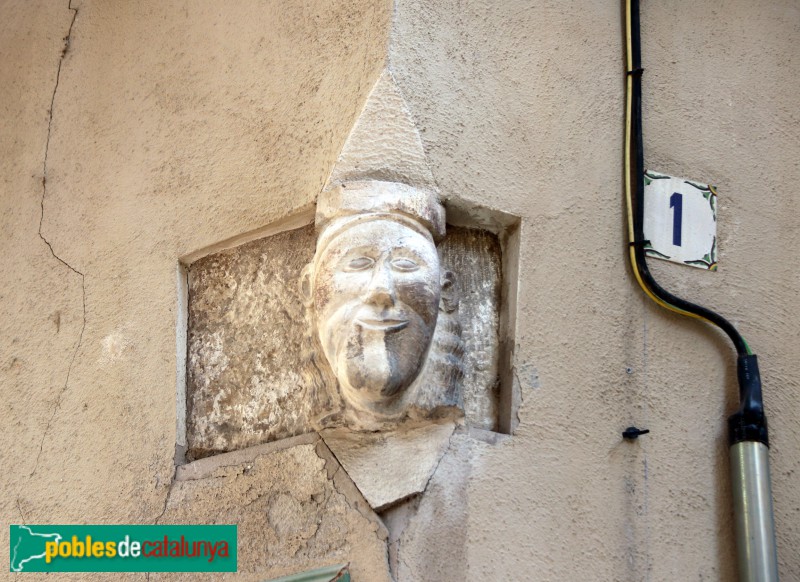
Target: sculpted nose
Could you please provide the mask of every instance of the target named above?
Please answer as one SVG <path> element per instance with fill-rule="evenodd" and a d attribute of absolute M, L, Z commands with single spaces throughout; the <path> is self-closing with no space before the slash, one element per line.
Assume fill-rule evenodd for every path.
<path fill-rule="evenodd" d="M 395 304 L 396 296 L 394 281 L 391 272 L 386 264 L 378 264 L 373 273 L 368 291 L 368 301 L 381 307 L 390 307 Z"/>

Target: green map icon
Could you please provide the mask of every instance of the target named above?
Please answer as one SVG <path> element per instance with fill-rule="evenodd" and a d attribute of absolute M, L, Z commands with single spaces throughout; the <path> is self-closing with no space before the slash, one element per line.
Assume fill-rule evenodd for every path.
<path fill-rule="evenodd" d="M 35 531 L 24 525 L 10 525 L 10 571 L 15 572 L 26 571 L 26 567 L 31 567 L 33 562 L 45 560 L 45 543 L 49 541 L 59 543 L 63 537 L 59 534 L 42 531 Z M 38 530 L 43 528 L 37 527 Z"/>

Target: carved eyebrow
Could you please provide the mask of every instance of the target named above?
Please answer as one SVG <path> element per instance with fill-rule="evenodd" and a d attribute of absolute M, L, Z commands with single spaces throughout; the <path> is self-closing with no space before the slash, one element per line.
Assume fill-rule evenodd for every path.
<path fill-rule="evenodd" d="M 412 248 L 407 245 L 401 243 L 396 245 L 392 246 L 391 251 L 393 253 L 400 251 L 407 255 L 418 257 L 423 260 L 424 256 L 424 253 L 419 252 Z"/>
<path fill-rule="evenodd" d="M 387 248 L 378 248 L 374 245 L 370 245 L 362 244 L 343 249 L 338 260 L 339 265 L 347 265 L 352 261 L 361 257 L 370 258 L 373 262 L 378 261 L 380 257 L 385 256 L 389 262 L 402 258 L 415 261 L 420 265 L 426 265 L 430 264 L 431 257 L 425 252 L 420 252 L 413 248 L 403 244 L 402 241 Z"/>
<path fill-rule="evenodd" d="M 421 253 L 418 253 L 406 248 L 400 248 L 391 253 L 388 258 L 389 262 L 394 264 L 397 261 L 404 260 L 413 262 L 418 267 L 428 267 L 432 265 L 432 258 Z"/>
<path fill-rule="evenodd" d="M 370 245 L 359 245 L 345 248 L 342 254 L 343 257 L 350 257 L 354 255 L 365 256 L 375 255 L 375 250 L 374 246 Z"/>

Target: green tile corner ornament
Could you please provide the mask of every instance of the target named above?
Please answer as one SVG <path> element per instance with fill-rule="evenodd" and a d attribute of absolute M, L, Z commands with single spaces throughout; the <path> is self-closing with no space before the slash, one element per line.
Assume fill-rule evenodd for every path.
<path fill-rule="evenodd" d="M 647 169 L 644 175 L 645 190 L 644 197 L 644 221 L 645 251 L 648 257 L 653 257 L 706 270 L 717 271 L 717 192 L 714 186 L 696 181 L 673 177 Z"/>
<path fill-rule="evenodd" d="M 345 564 L 335 565 L 291 575 L 268 581 L 269 582 L 351 582 L 349 564 Z"/>

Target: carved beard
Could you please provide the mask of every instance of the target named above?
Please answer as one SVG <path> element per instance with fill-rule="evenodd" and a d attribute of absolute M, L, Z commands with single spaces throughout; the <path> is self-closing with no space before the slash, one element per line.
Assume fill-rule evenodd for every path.
<path fill-rule="evenodd" d="M 408 326 L 400 330 L 388 331 L 366 328 L 358 322 L 354 323 L 347 336 L 345 349 L 339 350 L 338 376 L 346 379 L 346 386 L 342 387 L 346 399 L 351 401 L 355 400 L 374 408 L 380 404 L 389 404 L 405 392 L 417 377 L 424 363 L 431 339 L 426 332 L 427 328 L 419 315 L 412 313 L 405 316 L 411 320 Z"/>

